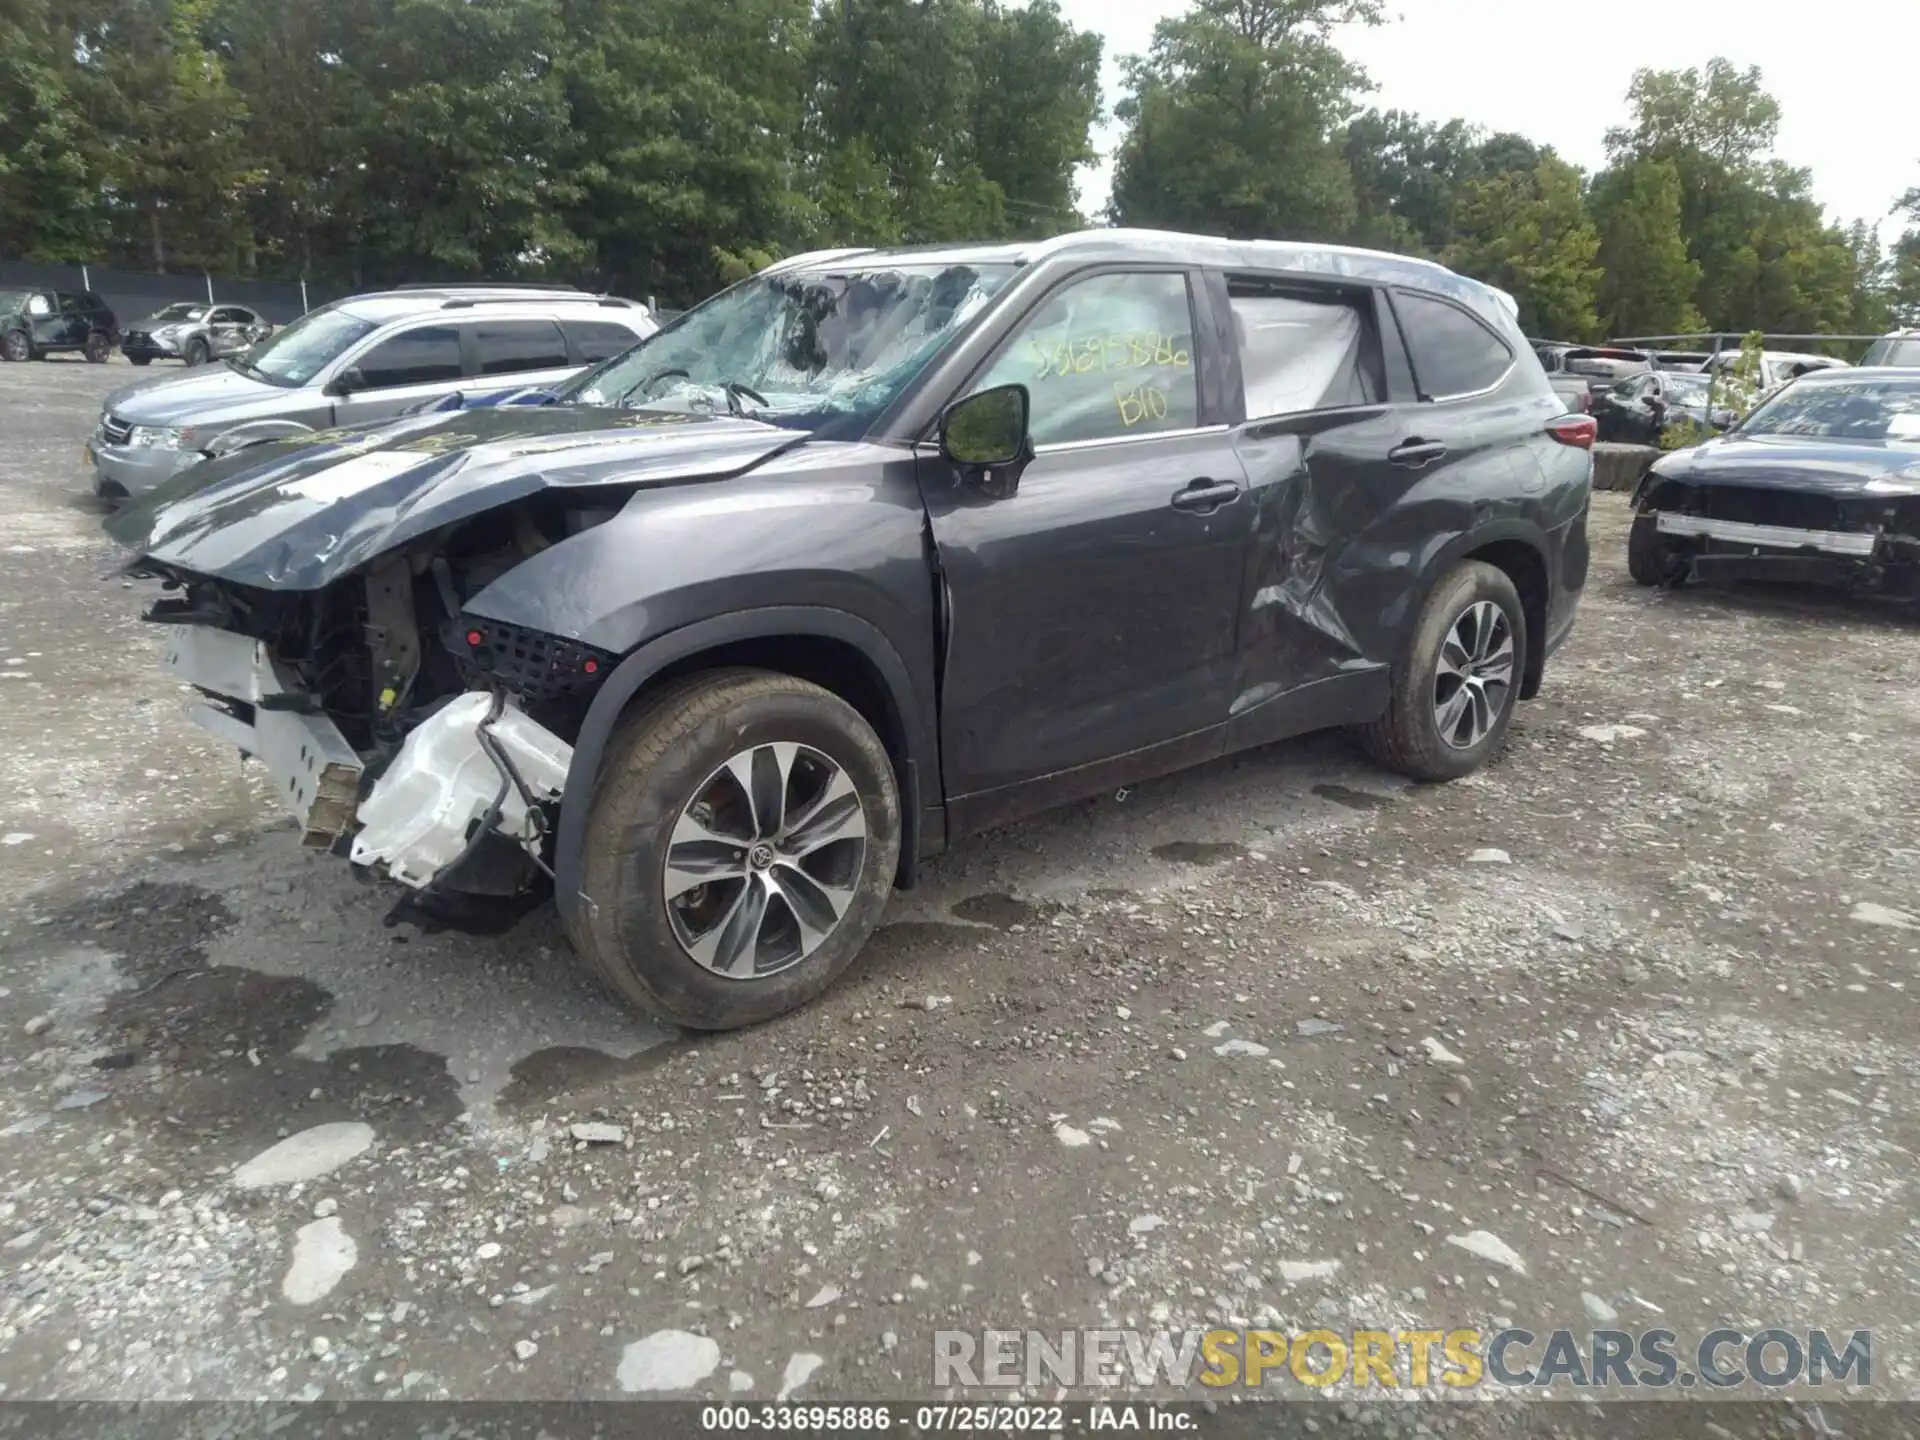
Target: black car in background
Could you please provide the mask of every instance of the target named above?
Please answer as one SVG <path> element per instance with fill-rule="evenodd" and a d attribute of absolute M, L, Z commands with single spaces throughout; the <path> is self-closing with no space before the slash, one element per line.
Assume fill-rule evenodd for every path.
<path fill-rule="evenodd" d="M 1629 572 L 1643 586 L 1676 585 L 1688 580 L 1755 579 L 1824 583 L 1920 598 L 1920 369 L 1845 369 L 1813 371 L 1787 384 L 1723 436 L 1658 459 L 1635 493 L 1629 545 Z"/>
<path fill-rule="evenodd" d="M 209 305 L 190 302 L 174 303 L 128 327 L 120 349 L 133 365 L 145 366 L 157 358 L 182 360 L 190 367 L 215 359 L 240 354 L 273 333 L 273 326 L 251 308 L 230 304 Z"/>
<path fill-rule="evenodd" d="M 89 363 L 104 363 L 110 356 L 119 331 L 113 311 L 94 293 L 31 289 L 4 289 L 0 291 L 0 360 L 21 362 L 56 353 L 81 352 Z"/>
<path fill-rule="evenodd" d="M 1332 247 L 1098 229 L 1045 241 L 799 255 L 731 287 L 627 351 L 525 403 L 424 413 L 286 437 L 212 459 L 132 499 L 107 522 L 137 574 L 159 579 L 170 670 L 217 700 L 197 718 L 266 765 L 307 839 L 405 887 L 508 894 L 549 884 L 579 958 L 617 996 L 698 1029 L 767 1020 L 814 997 L 850 964 L 918 863 L 966 833 L 1305 731 L 1346 725 L 1383 765 L 1435 782 L 1467 775 L 1491 758 L 1571 625 L 1586 576 L 1593 420 L 1564 411 L 1498 293 L 1429 262 Z"/>
<path fill-rule="evenodd" d="M 1601 440 L 1658 446 L 1671 426 L 1686 425 L 1704 431 L 1728 425 L 1734 413 L 1722 403 L 1712 405 L 1712 377 L 1697 373 L 1656 370 L 1629 377 L 1597 396 L 1592 410 Z"/>

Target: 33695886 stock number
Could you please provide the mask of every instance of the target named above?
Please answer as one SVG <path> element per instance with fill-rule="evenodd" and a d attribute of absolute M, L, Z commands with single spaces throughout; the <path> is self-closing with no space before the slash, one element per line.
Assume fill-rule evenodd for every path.
<path fill-rule="evenodd" d="M 775 1405 L 705 1406 L 699 1414 L 702 1431 L 769 1432 L 849 1432 L 857 1434 L 889 1430 L 893 1423 L 893 1413 L 888 1407 L 871 1405 Z"/>

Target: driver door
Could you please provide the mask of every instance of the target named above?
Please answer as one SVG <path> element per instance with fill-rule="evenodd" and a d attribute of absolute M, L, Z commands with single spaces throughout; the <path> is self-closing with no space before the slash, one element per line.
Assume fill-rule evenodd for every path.
<path fill-rule="evenodd" d="M 943 779 L 956 834 L 1221 753 L 1234 673 L 1238 598 L 1251 517 L 1239 464 L 1224 427 L 1201 424 L 1192 276 L 1181 269 L 1103 272 L 1066 279 L 1029 311 L 966 393 L 1017 381 L 1029 387 L 1034 454 L 1012 494 L 990 499 L 938 456 L 922 460 L 922 486 L 938 556 L 947 626 L 942 708 Z"/>
<path fill-rule="evenodd" d="M 464 369 L 460 330 L 456 325 L 440 322 L 413 328 L 373 343 L 341 369 L 358 371 L 358 381 L 346 395 L 334 394 L 334 423 L 343 426 L 392 419 L 418 401 L 435 398 L 459 386 Z"/>

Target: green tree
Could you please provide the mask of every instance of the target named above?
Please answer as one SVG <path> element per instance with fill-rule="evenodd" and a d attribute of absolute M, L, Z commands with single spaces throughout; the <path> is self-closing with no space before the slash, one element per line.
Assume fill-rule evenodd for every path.
<path fill-rule="evenodd" d="M 1083 222 L 1075 206 L 1073 178 L 1076 167 L 1095 160 L 1090 133 L 1102 116 L 1099 76 L 1102 53 L 1100 36 L 1077 32 L 1063 20 L 1055 0 L 1037 0 L 1016 9 L 986 0 L 976 34 L 973 89 L 965 131 L 981 175 L 1000 190 L 1008 228 L 1015 234 L 1042 236 L 1077 227 Z"/>
<path fill-rule="evenodd" d="M 250 249 L 244 198 L 256 179 L 243 142 L 247 105 L 228 80 L 225 57 L 208 42 L 217 24 L 213 0 L 80 0 L 74 45 L 81 59 L 73 91 L 90 120 L 97 145 L 91 166 L 101 185 L 116 257 L 155 268 L 233 268 Z"/>
<path fill-rule="evenodd" d="M 1701 268 L 1690 258 L 1681 228 L 1681 186 L 1678 171 L 1670 160 L 1632 158 L 1597 176 L 1588 199 L 1600 242 L 1598 258 L 1603 273 L 1597 294 L 1602 329 L 1615 336 L 1688 333 L 1700 330 L 1705 323 L 1692 302 L 1701 280 Z"/>
<path fill-rule="evenodd" d="M 1602 272 L 1594 262 L 1601 243 L 1585 211 L 1579 171 L 1550 154 L 1530 172 L 1505 170 L 1467 183 L 1459 197 L 1456 221 L 1459 237 L 1445 256 L 1448 264 L 1466 274 L 1511 292 L 1519 304 L 1522 329 L 1534 336 L 1582 340 L 1597 334 L 1596 299 Z"/>
<path fill-rule="evenodd" d="M 1355 243 L 1393 251 L 1438 255 L 1454 240 L 1453 217 L 1458 188 L 1477 170 L 1478 142 L 1472 128 L 1459 118 L 1435 125 L 1407 112 L 1369 110 L 1351 120 L 1345 130 L 1344 149 L 1355 192 L 1356 220 L 1350 236 Z"/>
<path fill-rule="evenodd" d="M 1335 45 L 1331 31 L 1341 23 L 1380 23 L 1380 0 L 1197 0 L 1190 12 L 1158 23 L 1149 55 L 1126 60 L 1126 95 L 1115 112 L 1128 126 L 1116 158 L 1111 214 L 1117 223 L 1207 230 L 1243 237 L 1336 239 L 1351 233 L 1358 219 L 1354 181 L 1343 148 L 1342 122 L 1366 77 Z"/>
<path fill-rule="evenodd" d="M 104 230 L 93 163 L 101 148 L 84 116 L 75 89 L 74 39 L 43 0 L 6 0 L 0 7 L 0 254 L 44 261 L 81 260 L 97 254 Z"/>

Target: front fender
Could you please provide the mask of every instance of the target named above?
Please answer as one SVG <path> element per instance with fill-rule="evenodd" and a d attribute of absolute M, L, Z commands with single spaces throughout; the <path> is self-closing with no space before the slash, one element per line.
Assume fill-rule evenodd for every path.
<path fill-rule="evenodd" d="M 209 457 L 217 459 L 248 447 L 313 434 L 313 427 L 295 421 L 283 419 L 265 419 L 240 423 L 217 436 L 201 452 Z"/>
<path fill-rule="evenodd" d="M 919 694 L 905 660 L 877 627 L 857 616 L 825 607 L 781 606 L 730 613 L 691 623 L 638 647 L 621 662 L 596 693 L 574 743 L 555 840 L 555 903 L 570 922 L 594 902 L 581 891 L 584 834 L 606 745 L 635 695 L 668 667 L 701 653 L 739 642 L 777 637 L 812 636 L 854 645 L 882 678 L 907 746 L 897 771 L 901 802 L 903 875 L 909 875 L 920 840 L 921 806 L 918 777 L 927 766 L 938 776 L 930 696 Z"/>

